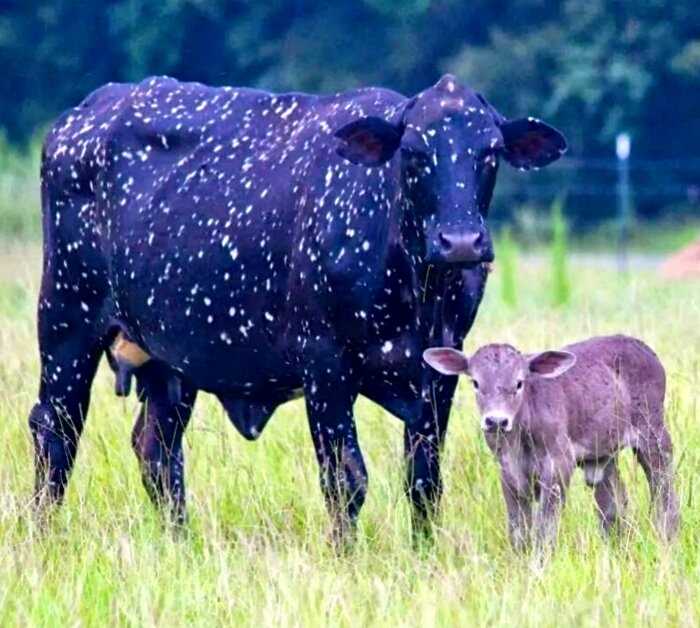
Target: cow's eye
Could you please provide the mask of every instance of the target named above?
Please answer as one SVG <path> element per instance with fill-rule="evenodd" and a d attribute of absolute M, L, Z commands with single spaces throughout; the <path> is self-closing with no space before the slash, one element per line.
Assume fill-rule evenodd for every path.
<path fill-rule="evenodd" d="M 523 388 L 523 380 L 518 380 L 516 384 L 516 390 L 519 391 Z"/>
<path fill-rule="evenodd" d="M 480 211 L 483 215 L 487 214 L 493 193 L 498 165 L 498 161 L 495 154 L 490 154 L 484 159 L 477 162 L 477 200 Z"/>
<path fill-rule="evenodd" d="M 428 154 L 422 151 L 408 149 L 404 149 L 404 155 L 406 156 L 409 166 L 418 169 L 422 169 L 430 165 L 430 158 Z"/>
<path fill-rule="evenodd" d="M 475 390 L 478 390 L 479 388 L 479 384 L 477 380 L 472 380 L 473 386 Z"/>

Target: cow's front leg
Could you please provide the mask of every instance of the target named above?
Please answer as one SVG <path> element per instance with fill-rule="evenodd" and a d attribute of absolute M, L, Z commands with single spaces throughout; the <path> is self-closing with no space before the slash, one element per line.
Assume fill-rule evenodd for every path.
<path fill-rule="evenodd" d="M 140 368 L 137 374 L 139 393 L 142 403 L 132 434 L 132 444 L 140 464 L 143 483 L 149 496 L 155 505 L 167 509 L 174 523 L 183 524 L 186 518 L 185 497 L 184 461 L 182 446 L 183 435 L 190 418 L 197 390 L 180 380 L 180 394 L 175 399 L 171 391 L 174 374 L 166 367 L 152 361 Z"/>
<path fill-rule="evenodd" d="M 447 426 L 452 399 L 457 382 L 457 377 L 445 377 L 441 376 L 426 385 L 423 395 L 422 411 L 420 419 L 406 422 L 404 434 L 404 445 L 407 464 L 406 491 L 412 506 L 412 528 L 415 536 L 430 534 L 432 520 L 437 513 L 442 492 L 442 483 L 440 467 L 440 454 Z"/>
<path fill-rule="evenodd" d="M 357 394 L 357 390 L 352 369 L 332 359 L 328 360 L 312 360 L 305 373 L 304 388 L 309 424 L 317 459 L 320 467 L 320 483 L 332 521 L 334 542 L 350 541 L 358 515 L 365 499 L 367 487 L 367 473 L 358 441 L 353 412 L 353 407 Z"/>

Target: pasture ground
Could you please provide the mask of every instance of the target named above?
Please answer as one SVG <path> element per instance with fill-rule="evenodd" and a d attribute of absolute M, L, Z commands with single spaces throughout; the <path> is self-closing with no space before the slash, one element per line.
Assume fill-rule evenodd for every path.
<path fill-rule="evenodd" d="M 453 625 L 554 626 L 577 625 L 700 625 L 700 497 L 695 486 L 700 464 L 700 283 L 667 283 L 646 269 L 624 278 L 609 270 L 572 263 L 573 294 L 571 304 L 555 310 L 550 304 L 547 263 L 520 261 L 517 308 L 502 304 L 496 271 L 466 349 L 491 341 L 509 341 L 527 350 L 556 346 L 587 336 L 621 331 L 642 337 L 657 350 L 668 371 L 667 419 L 676 445 L 677 487 L 683 507 L 680 540 L 668 549 L 658 543 L 649 522 L 647 484 L 629 452 L 620 457 L 631 503 L 627 528 L 614 544 L 600 539 L 592 497 L 579 473 L 574 480 L 555 555 L 544 563 L 535 558 L 514 556 L 507 542 L 496 467 L 477 428 L 471 390 L 461 384 L 444 455 L 445 492 L 443 513 L 433 546 L 414 551 L 409 538 L 408 508 L 402 493 L 401 426 L 398 421 L 363 399 L 357 405 L 360 437 L 370 473 L 370 487 L 354 552 L 338 558 L 327 545 L 327 521 L 317 481 L 317 471 L 301 401 L 289 404 L 278 412 L 258 443 L 248 443 L 238 436 L 213 398 L 201 395 L 186 441 L 191 523 L 188 536 L 173 537 L 148 503 L 129 444 L 136 399 L 119 400 L 112 393 L 113 378 L 104 364 L 96 381 L 90 415 L 66 501 L 45 534 L 40 534 L 31 517 L 32 456 L 26 417 L 37 392 L 37 356 L 34 313 L 40 263 L 38 246 L 0 244 L 0 625 L 241 625 Z"/>

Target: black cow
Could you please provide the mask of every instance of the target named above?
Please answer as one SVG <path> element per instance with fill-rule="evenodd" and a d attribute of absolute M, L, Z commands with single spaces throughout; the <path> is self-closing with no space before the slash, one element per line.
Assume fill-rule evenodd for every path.
<path fill-rule="evenodd" d="M 566 150 L 562 134 L 535 118 L 507 121 L 479 95 L 447 76 L 412 99 L 384 89 L 366 88 L 329 96 L 271 93 L 249 89 L 217 88 L 165 78 L 103 86 L 61 117 L 47 135 L 42 160 L 44 263 L 38 315 L 41 362 L 40 392 L 29 421 L 35 444 L 38 502 L 61 501 L 88 409 L 91 383 L 100 357 L 122 333 L 151 357 L 135 370 L 143 404 L 132 438 L 153 501 L 167 503 L 178 520 L 185 516 L 182 441 L 198 389 L 216 394 L 245 438 L 256 438 L 277 406 L 303 393 L 324 493 L 338 533 L 352 526 L 365 498 L 367 476 L 355 429 L 352 407 L 358 394 L 364 394 L 404 421 L 409 493 L 416 523 L 426 522 L 441 493 L 439 454 L 457 378 L 440 376 L 422 363 L 422 351 L 429 346 L 460 346 L 476 315 L 493 251 L 485 221 L 500 156 L 518 168 L 543 167 Z M 178 381 L 177 396 L 171 394 L 173 377 Z"/>

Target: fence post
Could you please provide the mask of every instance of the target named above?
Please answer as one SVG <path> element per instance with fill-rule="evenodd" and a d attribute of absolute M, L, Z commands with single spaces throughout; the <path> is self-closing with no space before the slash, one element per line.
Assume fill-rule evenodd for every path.
<path fill-rule="evenodd" d="M 617 187 L 618 207 L 618 268 L 620 272 L 626 272 L 628 268 L 627 250 L 630 232 L 632 212 L 630 192 L 629 173 L 629 158 L 631 150 L 631 139 L 629 133 L 623 132 L 616 135 L 616 146 L 618 181 Z"/>

